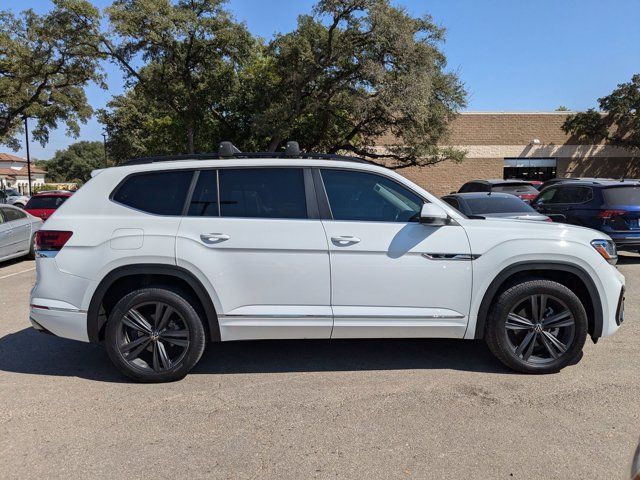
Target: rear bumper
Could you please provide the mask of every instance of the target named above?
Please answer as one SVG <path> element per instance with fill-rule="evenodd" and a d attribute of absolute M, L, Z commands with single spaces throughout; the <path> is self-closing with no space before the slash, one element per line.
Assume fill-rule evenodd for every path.
<path fill-rule="evenodd" d="M 57 336 L 85 342 L 89 342 L 87 331 L 87 313 L 79 310 L 66 309 L 46 308 L 43 306 L 31 306 L 29 318 L 33 327 L 37 330 Z"/>
<path fill-rule="evenodd" d="M 63 272 L 58 268 L 55 258 L 36 258 L 36 281 L 31 291 L 29 319 L 36 330 L 44 330 L 56 336 L 87 342 L 89 341 L 87 327 L 87 312 L 84 303 L 84 297 L 91 282 L 87 279 Z"/>

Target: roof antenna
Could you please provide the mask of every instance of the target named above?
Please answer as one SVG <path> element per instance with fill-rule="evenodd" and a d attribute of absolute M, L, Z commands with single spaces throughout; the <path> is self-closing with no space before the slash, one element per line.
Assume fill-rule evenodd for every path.
<path fill-rule="evenodd" d="M 219 157 L 224 158 L 233 158 L 237 154 L 242 152 L 232 144 L 234 143 L 228 141 L 224 141 L 219 144 L 218 153 Z"/>
<path fill-rule="evenodd" d="M 286 145 L 285 152 L 285 156 L 288 157 L 299 157 L 300 155 L 300 150 L 298 142 L 294 141 L 289 141 Z"/>

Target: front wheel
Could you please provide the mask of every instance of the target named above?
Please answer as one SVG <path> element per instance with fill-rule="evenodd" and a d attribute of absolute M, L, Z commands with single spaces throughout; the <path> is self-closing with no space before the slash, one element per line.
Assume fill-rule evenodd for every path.
<path fill-rule="evenodd" d="M 500 294 L 487 319 L 485 338 L 487 345 L 494 355 L 507 366 L 517 371 L 528 373 L 550 373 L 558 371 L 572 362 L 580 355 L 586 339 L 588 327 L 587 316 L 584 307 L 578 297 L 564 285 L 548 280 L 529 280 L 512 286 Z"/>
<path fill-rule="evenodd" d="M 204 350 L 206 337 L 202 321 L 192 306 L 178 291 L 162 288 L 145 288 L 127 294 L 115 306 L 109 316 L 106 328 L 105 340 L 107 353 L 114 364 L 122 373 L 137 381 L 151 383 L 174 381 L 183 378 L 199 360 Z"/>

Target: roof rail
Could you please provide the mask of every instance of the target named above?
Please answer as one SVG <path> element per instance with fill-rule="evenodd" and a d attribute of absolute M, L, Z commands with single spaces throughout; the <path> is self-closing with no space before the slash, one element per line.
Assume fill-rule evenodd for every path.
<path fill-rule="evenodd" d="M 285 152 L 242 152 L 230 142 L 224 141 L 219 144 L 219 148 L 217 153 L 203 153 L 153 156 L 134 158 L 119 165 L 122 166 L 127 166 L 172 161 L 197 160 L 228 159 L 257 159 L 261 158 L 270 159 L 292 159 L 294 158 L 345 161 L 370 164 L 375 163 L 356 157 L 333 154 L 306 152 L 301 152 L 298 143 L 293 141 L 287 142 Z"/>

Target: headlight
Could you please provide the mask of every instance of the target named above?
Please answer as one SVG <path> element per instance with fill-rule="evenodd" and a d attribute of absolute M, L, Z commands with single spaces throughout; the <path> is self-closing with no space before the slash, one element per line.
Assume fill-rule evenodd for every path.
<path fill-rule="evenodd" d="M 591 241 L 591 245 L 598 251 L 605 260 L 611 264 L 615 264 L 618 258 L 617 253 L 616 247 L 614 242 L 610 240 L 596 239 Z"/>

